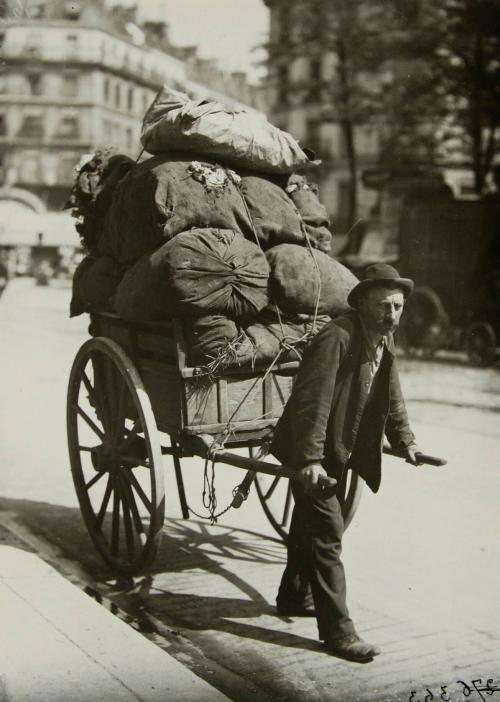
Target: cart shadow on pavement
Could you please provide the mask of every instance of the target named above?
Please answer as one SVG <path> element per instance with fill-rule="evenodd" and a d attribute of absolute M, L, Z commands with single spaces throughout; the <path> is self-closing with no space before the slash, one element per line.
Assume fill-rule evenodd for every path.
<path fill-rule="evenodd" d="M 209 526 L 204 522 L 169 519 L 165 522 L 162 544 L 152 574 L 137 591 L 143 608 L 166 624 L 191 632 L 219 632 L 246 639 L 313 651 L 321 649 L 319 642 L 282 629 L 292 622 L 290 618 L 276 616 L 276 609 L 253 583 L 261 584 L 265 578 L 263 569 L 269 566 L 281 570 L 285 562 L 285 551 L 281 542 L 254 532 L 228 526 Z M 242 597 L 234 596 L 235 589 L 241 592 Z M 192 581 L 185 578 L 192 572 Z M 272 586 L 277 590 L 278 580 Z M 224 597 L 222 592 L 232 592 Z M 242 619 L 254 620 L 245 623 Z M 184 578 L 178 575 L 184 572 Z"/>
<path fill-rule="evenodd" d="M 109 586 L 115 577 L 96 552 L 84 525 L 79 509 L 29 500 L 0 497 L 0 522 L 6 517 L 20 526 L 38 540 L 49 543 L 50 553 L 39 553 L 57 567 L 57 561 L 66 559 L 77 564 L 107 591 L 111 590 L 129 600 L 132 609 L 144 608 L 167 625 L 174 625 L 193 632 L 217 631 L 248 639 L 315 651 L 320 649 L 320 642 L 286 631 L 292 620 L 286 617 L 276 617 L 275 608 L 245 574 L 249 568 L 254 583 L 261 583 L 263 568 L 275 566 L 280 571 L 285 561 L 285 552 L 282 544 L 276 540 L 251 531 L 220 525 L 210 526 L 202 522 L 171 519 L 165 521 L 162 543 L 156 560 L 149 575 L 130 581 L 118 579 L 114 588 Z M 196 581 L 203 592 L 195 593 L 188 583 Z M 210 594 L 218 590 L 232 593 L 227 596 Z M 234 592 L 241 592 L 241 597 L 235 596 Z M 242 623 L 241 619 L 255 620 Z M 278 580 L 272 585 L 277 589 Z"/>

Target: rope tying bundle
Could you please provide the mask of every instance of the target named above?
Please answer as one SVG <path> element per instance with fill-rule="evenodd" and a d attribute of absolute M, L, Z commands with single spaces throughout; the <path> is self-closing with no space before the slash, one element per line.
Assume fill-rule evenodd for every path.
<path fill-rule="evenodd" d="M 321 274 L 305 224 L 297 210 L 301 223 L 301 227 L 308 250 L 313 259 L 318 279 L 318 288 L 311 328 L 297 340 L 287 337 L 279 307 L 274 301 L 273 304 L 276 311 L 282 335 L 279 349 L 262 376 L 257 377 L 243 396 L 227 421 L 223 431 L 216 437 L 208 452 L 205 462 L 203 490 L 202 494 L 203 504 L 209 515 L 200 515 L 189 507 L 189 512 L 202 519 L 209 519 L 212 525 L 233 506 L 240 486 L 236 486 L 232 492 L 234 500 L 224 509 L 216 514 L 217 500 L 215 482 L 216 475 L 215 468 L 218 450 L 224 449 L 226 442 L 234 432 L 234 419 L 259 382 L 263 385 L 269 375 L 285 352 L 293 352 L 297 354 L 299 360 L 303 359 L 297 347 L 302 344 L 306 343 L 317 334 L 317 321 L 322 289 Z M 224 363 L 220 361 L 228 355 L 222 352 L 206 370 L 210 380 L 215 380 L 217 371 L 223 370 Z M 240 187 L 240 183 L 236 183 L 252 226 L 253 233 L 257 244 L 262 249 L 251 214 Z M 262 415 L 256 419 L 266 416 Z"/>

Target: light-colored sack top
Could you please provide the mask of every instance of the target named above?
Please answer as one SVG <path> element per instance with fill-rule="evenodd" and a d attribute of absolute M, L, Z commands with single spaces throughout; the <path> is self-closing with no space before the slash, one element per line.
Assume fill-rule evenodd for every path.
<path fill-rule="evenodd" d="M 153 154 L 173 150 L 209 156 L 222 162 L 242 169 L 267 173 L 285 173 L 298 172 L 318 165 L 320 161 L 312 161 L 300 147 L 298 143 L 292 136 L 269 123 L 262 115 L 243 111 L 229 111 L 217 102 L 190 99 L 187 95 L 164 86 L 161 92 L 146 113 L 142 125 L 141 142 L 147 152 Z"/>

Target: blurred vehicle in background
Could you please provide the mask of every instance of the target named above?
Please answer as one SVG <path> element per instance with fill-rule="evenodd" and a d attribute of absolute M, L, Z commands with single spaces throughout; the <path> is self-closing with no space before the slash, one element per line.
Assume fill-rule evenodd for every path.
<path fill-rule="evenodd" d="M 440 349 L 465 350 L 471 363 L 478 366 L 486 366 L 495 362 L 500 350 L 500 199 L 496 197 L 461 200 L 455 199 L 451 190 L 440 177 L 422 175 L 374 184 L 380 191 L 380 204 L 373 220 L 369 222 L 356 252 L 339 258 L 356 273 L 370 263 L 381 260 L 394 264 L 402 275 L 415 279 L 416 287 L 406 306 L 399 333 L 399 344 L 406 350 L 428 357 Z"/>

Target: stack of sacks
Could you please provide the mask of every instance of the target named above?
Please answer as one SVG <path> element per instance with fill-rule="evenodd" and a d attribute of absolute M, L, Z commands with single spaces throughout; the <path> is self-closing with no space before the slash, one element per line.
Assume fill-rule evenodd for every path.
<path fill-rule="evenodd" d="M 315 165 L 290 136 L 261 119 L 243 112 L 229 113 L 218 104 L 190 100 L 187 96 L 166 89 L 145 115 L 141 140 L 146 150 L 156 155 L 133 167 L 114 185 L 113 194 L 93 255 L 75 278 L 72 314 L 99 309 L 99 300 L 111 297 L 117 314 L 131 322 L 159 321 L 175 317 L 183 318 L 192 364 L 204 364 L 222 357 L 225 366 L 270 363 L 282 348 L 280 361 L 297 359 L 304 344 L 333 315 L 347 308 L 346 298 L 357 279 L 327 255 L 331 246 L 330 222 L 313 186 L 299 172 Z M 113 283 L 102 286 L 102 272 L 109 271 Z M 321 275 L 321 299 L 317 311 L 315 305 L 319 287 Z M 92 296 L 91 278 L 95 281 L 96 296 Z"/>

